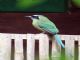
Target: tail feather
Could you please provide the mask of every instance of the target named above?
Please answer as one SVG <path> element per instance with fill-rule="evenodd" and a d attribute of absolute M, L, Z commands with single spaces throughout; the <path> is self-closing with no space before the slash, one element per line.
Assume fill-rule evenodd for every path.
<path fill-rule="evenodd" d="M 60 36 L 57 34 L 55 35 L 54 35 L 56 40 L 58 44 L 62 46 L 64 48 L 65 47 L 61 40 Z"/>

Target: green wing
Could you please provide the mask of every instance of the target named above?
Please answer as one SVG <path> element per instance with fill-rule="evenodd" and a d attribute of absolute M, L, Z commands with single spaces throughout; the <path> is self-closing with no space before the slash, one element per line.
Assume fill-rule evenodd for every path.
<path fill-rule="evenodd" d="M 43 30 L 52 34 L 55 34 L 59 32 L 59 31 L 56 27 L 54 23 L 53 25 L 51 21 L 51 23 L 49 22 L 45 22 L 39 21 L 41 22 L 38 22 L 39 27 L 43 29 Z"/>

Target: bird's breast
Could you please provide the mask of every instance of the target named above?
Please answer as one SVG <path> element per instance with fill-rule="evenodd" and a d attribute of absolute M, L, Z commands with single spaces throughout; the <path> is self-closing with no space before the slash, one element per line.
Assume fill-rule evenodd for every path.
<path fill-rule="evenodd" d="M 39 27 L 38 22 L 39 21 L 33 21 L 32 24 L 35 28 L 41 31 L 44 31 Z"/>

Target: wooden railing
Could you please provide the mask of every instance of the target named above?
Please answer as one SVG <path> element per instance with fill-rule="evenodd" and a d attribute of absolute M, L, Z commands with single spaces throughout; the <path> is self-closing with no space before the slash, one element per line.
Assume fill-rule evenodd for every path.
<path fill-rule="evenodd" d="M 14 60 L 24 60 L 24 56 L 25 58 L 23 51 L 24 53 L 23 44 L 23 40 L 24 38 L 27 42 L 26 47 L 26 53 L 25 51 L 27 59 L 25 60 L 35 60 L 35 41 L 38 40 L 39 40 L 39 60 L 49 60 L 49 40 L 50 40 L 48 36 L 45 34 L 14 34 L 4 33 L 0 33 L 0 60 L 11 60 L 11 54 L 12 54 L 11 50 L 11 46 L 12 42 L 11 44 L 12 39 L 14 39 L 14 48 L 15 46 L 14 51 Z M 65 41 L 65 56 L 67 56 L 67 60 L 74 60 L 75 53 L 74 52 L 75 48 L 74 50 L 75 46 L 74 42 L 77 41 L 78 41 L 78 53 L 79 51 L 78 56 L 78 60 L 80 60 L 80 35 L 60 35 L 61 39 Z M 53 37 L 52 39 L 52 45 L 51 56 L 52 60 L 60 60 L 61 52 L 61 47 L 57 44 L 55 39 Z"/>

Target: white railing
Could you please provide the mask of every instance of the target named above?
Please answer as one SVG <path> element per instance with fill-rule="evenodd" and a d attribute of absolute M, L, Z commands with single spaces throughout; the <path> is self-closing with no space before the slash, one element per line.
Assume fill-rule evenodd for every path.
<path fill-rule="evenodd" d="M 23 47 L 23 39 L 26 39 L 27 41 L 27 42 L 26 46 L 27 50 L 26 54 L 27 60 L 35 60 L 35 41 L 38 40 L 39 40 L 39 60 L 49 60 L 49 39 L 47 35 L 45 34 L 14 34 L 4 33 L 0 33 L 0 60 L 11 60 L 11 41 L 13 38 L 15 42 L 14 46 L 15 44 L 14 60 L 24 60 L 23 50 L 24 52 Z M 78 60 L 80 60 L 80 36 L 78 35 L 60 35 L 61 39 L 64 40 L 65 40 L 65 55 L 66 55 L 68 59 L 66 60 L 74 60 L 74 47 L 75 49 L 74 45 L 75 47 L 74 41 L 78 41 L 78 45 L 79 51 L 78 49 L 79 53 L 78 56 Z M 51 54 L 52 60 L 59 60 L 61 55 L 61 47 L 57 45 L 56 40 L 55 41 L 53 37 L 52 40 L 52 51 L 51 49 L 52 53 L 52 56 Z"/>

